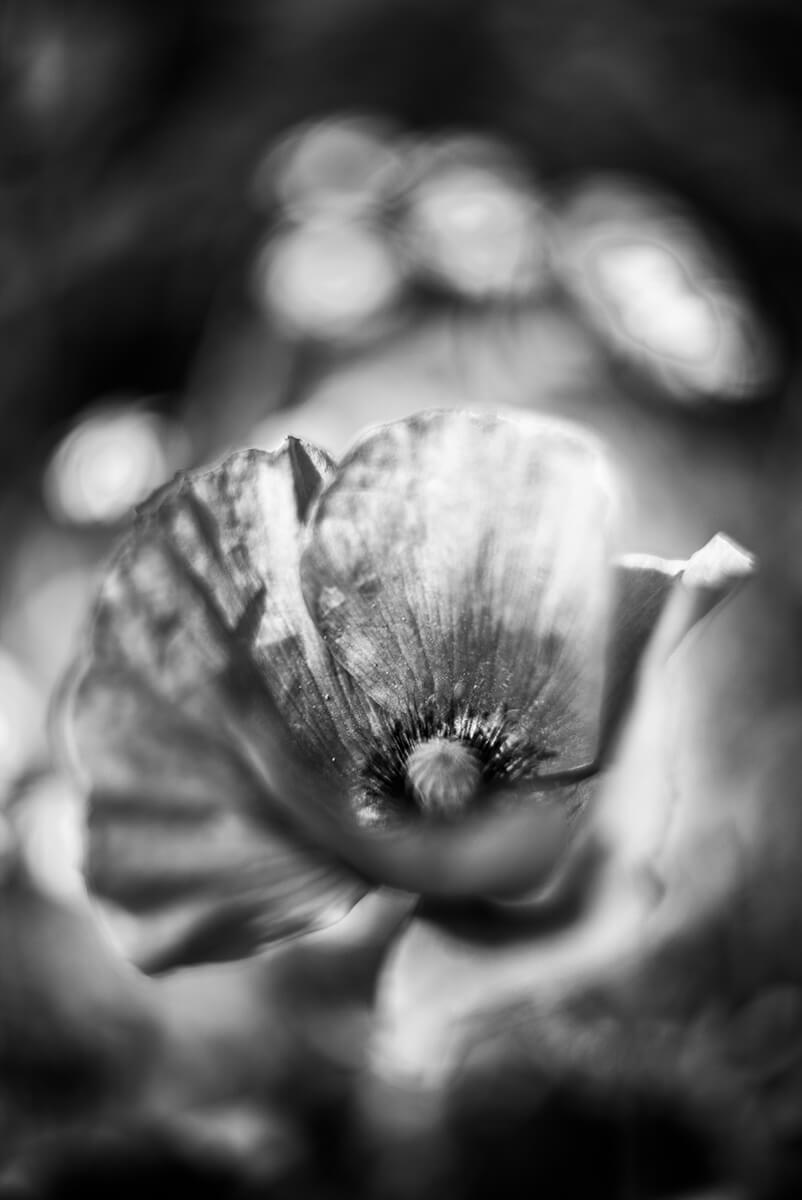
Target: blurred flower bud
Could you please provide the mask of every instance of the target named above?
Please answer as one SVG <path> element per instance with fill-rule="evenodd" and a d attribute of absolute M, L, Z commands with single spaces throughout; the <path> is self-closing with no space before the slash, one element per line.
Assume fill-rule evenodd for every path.
<path fill-rule="evenodd" d="M 134 404 L 114 399 L 82 416 L 57 446 L 46 469 L 43 484 L 47 508 L 58 521 L 75 525 L 113 525 L 125 519 L 136 504 L 171 477 L 175 470 L 186 464 L 188 449 L 186 439 L 176 425 L 160 415 Z"/>
<path fill-rule="evenodd" d="M 266 243 L 255 263 L 255 286 L 258 299 L 270 317 L 276 320 L 291 334 L 325 340 L 360 340 L 375 333 L 401 296 L 403 282 L 402 271 L 391 246 L 378 230 L 367 224 L 352 222 L 306 223 L 281 231 Z"/>
<path fill-rule="evenodd" d="M 385 121 L 366 115 L 339 115 L 294 129 L 276 146 L 269 149 L 257 167 L 252 186 L 253 201 L 260 207 L 268 207 L 276 198 L 287 215 L 297 219 L 308 219 L 322 214 L 328 217 L 353 218 L 373 213 L 391 197 L 400 182 L 401 163 L 392 128 Z"/>
<path fill-rule="evenodd" d="M 559 213 L 559 271 L 562 282 L 597 335 L 619 360 L 642 373 L 672 399 L 688 406 L 703 403 L 747 403 L 764 397 L 776 383 L 779 372 L 778 351 L 735 266 L 677 200 L 657 194 L 634 180 L 595 177 L 573 189 Z"/>
<path fill-rule="evenodd" d="M 515 159 L 505 148 L 478 137 L 452 137 L 420 150 L 402 219 L 401 240 L 414 268 L 422 277 L 471 300 L 513 299 L 540 291 L 548 275 L 548 220 L 545 205 Z"/>

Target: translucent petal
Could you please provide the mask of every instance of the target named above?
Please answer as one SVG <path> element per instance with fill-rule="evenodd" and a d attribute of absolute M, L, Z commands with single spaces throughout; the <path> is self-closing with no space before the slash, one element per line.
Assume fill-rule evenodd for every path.
<path fill-rule="evenodd" d="M 598 724 L 609 593 L 610 482 L 598 444 L 581 430 L 544 419 L 508 420 L 491 416 L 439 412 L 421 415 L 370 433 L 346 457 L 310 516 L 310 539 L 301 564 L 306 600 L 328 647 L 355 681 L 386 710 L 403 715 L 431 696 L 446 704 L 453 699 L 479 713 L 504 708 L 539 746 L 550 771 L 576 766 L 594 756 Z"/>

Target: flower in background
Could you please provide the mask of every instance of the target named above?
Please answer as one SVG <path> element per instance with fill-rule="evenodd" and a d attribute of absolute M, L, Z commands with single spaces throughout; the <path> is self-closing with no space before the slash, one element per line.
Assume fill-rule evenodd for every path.
<path fill-rule="evenodd" d="M 572 182 L 538 179 L 520 148 L 486 134 L 457 130 L 424 140 L 374 115 L 344 113 L 298 126 L 269 148 L 256 169 L 252 190 L 254 205 L 274 215 L 253 267 L 253 287 L 263 315 L 286 335 L 324 345 L 363 346 L 392 330 L 426 295 L 488 312 L 541 314 L 546 307 L 568 312 L 595 336 L 603 352 L 667 402 L 691 409 L 760 403 L 776 392 L 786 372 L 779 335 L 727 240 L 685 199 L 637 177 L 590 173 Z"/>
<path fill-rule="evenodd" d="M 276 209 L 281 218 L 270 229 L 253 263 L 253 287 L 258 305 L 285 335 L 324 344 L 360 345 L 386 331 L 400 314 L 407 273 L 390 237 L 389 216 L 403 177 L 401 143 L 396 130 L 386 122 L 364 115 L 347 114 L 301 125 L 269 148 L 254 174 L 252 197 L 258 209 Z"/>
<path fill-rule="evenodd" d="M 509 148 L 488 137 L 452 135 L 418 147 L 412 157 L 399 222 L 399 238 L 409 262 L 422 279 L 471 302 L 511 303 L 539 299 L 551 283 L 551 217 L 543 194 L 517 155 Z"/>
<path fill-rule="evenodd" d="M 309 220 L 356 219 L 375 216 L 392 203 L 403 180 L 403 141 L 397 129 L 386 120 L 364 114 L 340 114 L 294 128 L 277 143 L 271 146 L 257 167 L 252 184 L 252 196 L 257 207 L 268 209 L 278 202 L 287 217 L 298 221 Z"/>
<path fill-rule="evenodd" d="M 493 137 L 456 133 L 427 142 L 402 133 L 383 120 L 365 115 L 343 114 L 295 128 L 266 153 L 256 170 L 251 192 L 256 207 L 278 215 L 255 259 L 252 284 L 261 309 L 285 334 L 326 344 L 360 345 L 385 333 L 412 304 L 418 284 L 474 304 L 516 304 L 541 297 L 549 283 L 549 217 L 545 200 L 516 153 Z"/>
<path fill-rule="evenodd" d="M 364 222 L 351 220 L 333 223 L 307 223 L 273 232 L 258 255 L 254 267 L 254 285 L 258 302 L 289 336 L 353 344 L 375 337 L 385 328 L 401 297 L 405 278 L 397 256 L 381 231 Z"/>
<path fill-rule="evenodd" d="M 559 209 L 559 278 L 581 314 L 615 358 L 653 382 L 668 399 L 691 407 L 701 404 L 742 404 L 762 400 L 776 387 L 780 374 L 780 356 L 776 339 L 750 296 L 742 274 L 723 248 L 679 198 L 659 192 L 638 179 L 596 175 L 569 188 Z"/>
<path fill-rule="evenodd" d="M 114 397 L 96 405 L 77 420 L 55 448 L 44 474 L 43 491 L 49 511 L 58 522 L 76 526 L 112 526 L 126 520 L 132 508 L 169 479 L 178 467 L 186 465 L 189 454 L 188 439 L 178 425 L 137 401 Z"/>

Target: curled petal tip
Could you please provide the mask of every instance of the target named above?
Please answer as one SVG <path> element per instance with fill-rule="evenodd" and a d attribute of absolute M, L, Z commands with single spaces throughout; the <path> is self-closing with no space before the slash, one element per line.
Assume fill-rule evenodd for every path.
<path fill-rule="evenodd" d="M 728 536 L 719 533 L 689 559 L 681 575 L 681 583 L 670 597 L 650 648 L 650 655 L 658 659 L 672 653 L 689 632 L 719 604 L 729 597 L 755 573 L 757 564 L 753 556 Z"/>
<path fill-rule="evenodd" d="M 753 574 L 756 568 L 756 558 L 732 539 L 723 533 L 717 533 L 710 541 L 689 559 L 683 572 L 683 581 L 688 587 L 723 588 L 729 591 L 729 587 Z"/>

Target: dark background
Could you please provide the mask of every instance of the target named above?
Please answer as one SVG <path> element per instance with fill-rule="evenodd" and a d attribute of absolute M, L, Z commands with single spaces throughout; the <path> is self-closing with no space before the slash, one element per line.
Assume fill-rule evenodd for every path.
<path fill-rule="evenodd" d="M 177 395 L 187 379 L 212 301 L 247 250 L 256 219 L 246 194 L 254 164 L 268 139 L 303 117 L 344 108 L 379 110 L 417 129 L 464 125 L 508 136 L 547 181 L 603 166 L 634 170 L 681 193 L 733 243 L 763 302 L 796 354 L 802 286 L 802 168 L 797 150 L 802 99 L 797 59 L 802 12 L 782 0 L 639 3 L 635 0 L 499 0 L 495 3 L 408 0 L 193 3 L 7 1 L 0 8 L 0 410 L 0 465 L 6 485 L 52 426 L 107 391 L 129 391 Z"/>

